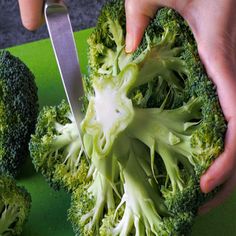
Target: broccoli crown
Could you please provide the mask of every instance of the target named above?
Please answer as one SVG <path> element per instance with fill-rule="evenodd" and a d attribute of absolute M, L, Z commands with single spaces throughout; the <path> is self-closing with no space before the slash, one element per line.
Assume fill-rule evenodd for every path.
<path fill-rule="evenodd" d="M 31 134 L 34 130 L 38 112 L 38 104 L 37 89 L 34 76 L 24 63 L 12 55 L 7 51 L 0 51 L 0 125 L 0 173 L 3 173 L 12 175 L 16 175 L 19 166 L 23 161 L 28 153 L 28 144 Z"/>
<path fill-rule="evenodd" d="M 23 226 L 27 219 L 30 211 L 31 201 L 31 197 L 29 193 L 22 187 L 17 186 L 15 180 L 9 176 L 0 175 L 0 235 L 4 236 L 13 235 L 20 235 L 22 231 Z"/>
<path fill-rule="evenodd" d="M 199 183 L 200 175 L 204 173 L 212 162 L 223 150 L 226 124 L 213 83 L 209 79 L 199 58 L 195 41 L 187 24 L 174 10 L 166 8 L 160 9 L 148 27 L 137 51 L 132 54 L 125 54 L 125 21 L 124 0 L 110 2 L 105 5 L 98 20 L 98 24 L 88 40 L 89 46 L 88 56 L 90 69 L 86 81 L 86 113 L 81 125 L 84 140 L 80 139 L 67 104 L 45 108 L 39 117 L 36 132 L 31 141 L 31 152 L 36 166 L 49 180 L 65 187 L 65 177 L 72 190 L 72 203 L 69 212 L 69 218 L 77 235 L 106 236 L 104 235 L 176 236 L 185 235 L 189 232 L 198 208 L 209 196 L 201 193 Z M 65 171 L 56 176 L 58 166 L 62 166 Z M 81 159 L 87 164 L 84 169 Z M 83 151 L 87 153 L 86 159 Z"/>

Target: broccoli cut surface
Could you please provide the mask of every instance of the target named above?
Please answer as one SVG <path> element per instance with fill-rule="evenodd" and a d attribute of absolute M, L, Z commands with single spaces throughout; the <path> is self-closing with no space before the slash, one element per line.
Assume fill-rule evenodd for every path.
<path fill-rule="evenodd" d="M 124 1 L 119 0 L 106 3 L 99 16 L 97 25 L 88 40 L 89 48 L 88 52 L 89 72 L 85 79 L 85 102 L 84 106 L 85 116 L 81 124 L 82 139 L 80 139 L 68 106 L 65 102 L 53 107 L 43 109 L 38 119 L 36 132 L 30 143 L 31 154 L 36 168 L 44 174 L 51 184 L 57 182 L 56 186 L 63 187 L 72 193 L 72 201 L 68 216 L 73 226 L 76 235 L 97 236 L 131 236 L 177 236 L 186 235 L 190 232 L 198 207 L 210 197 L 200 191 L 200 177 L 223 150 L 226 124 L 214 85 L 208 77 L 198 55 L 196 43 L 189 27 L 180 15 L 171 9 L 165 8 L 160 9 L 147 28 L 139 48 L 132 54 L 125 53 L 125 12 Z"/>

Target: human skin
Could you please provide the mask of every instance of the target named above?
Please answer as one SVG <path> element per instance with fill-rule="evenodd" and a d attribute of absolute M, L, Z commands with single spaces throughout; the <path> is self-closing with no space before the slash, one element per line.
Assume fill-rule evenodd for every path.
<path fill-rule="evenodd" d="M 21 15 L 22 22 L 25 28 L 26 28 L 31 31 L 35 30 L 40 27 L 44 20 L 43 17 L 43 0 L 18 0 L 19 4 L 20 11 Z"/>
<path fill-rule="evenodd" d="M 210 201 L 200 208 L 199 212 L 203 213 L 220 204 L 232 193 L 236 186 L 236 85 L 236 15 L 234 12 L 236 8 L 236 0 L 147 0 L 138 0 L 126 0 L 125 4 L 127 21 L 126 50 L 129 53 L 135 50 L 141 41 L 144 31 L 150 20 L 155 14 L 158 8 L 165 6 L 171 7 L 179 12 L 186 20 L 190 26 L 197 42 L 199 54 L 210 78 L 216 86 L 220 102 L 223 112 L 228 124 L 225 140 L 225 147 L 224 151 L 214 162 L 205 174 L 201 178 L 200 184 L 202 191 L 206 193 L 211 191 L 217 186 L 222 185 L 221 190 L 214 199 Z M 19 0 L 19 3 L 23 25 L 30 30 L 35 30 L 42 24 L 43 20 L 42 14 L 43 0 Z"/>
<path fill-rule="evenodd" d="M 126 17 L 127 21 L 126 50 L 129 53 L 135 50 L 139 44 L 143 35 L 144 31 L 150 20 L 155 14 L 158 8 L 165 6 L 173 8 L 183 16 L 190 26 L 197 42 L 199 54 L 208 74 L 209 78 L 213 81 L 216 86 L 221 106 L 226 120 L 228 124 L 225 140 L 225 146 L 224 151 L 213 163 L 207 171 L 201 178 L 200 183 L 201 189 L 205 194 L 211 191 L 216 187 L 222 185 L 220 192 L 216 196 L 216 197 L 204 205 L 199 209 L 199 213 L 204 213 L 220 204 L 232 193 L 236 186 L 236 94 L 236 16 L 234 12 L 236 8 L 236 0 L 168 0 L 139 0 L 138 5 L 136 0 L 126 0 Z"/>

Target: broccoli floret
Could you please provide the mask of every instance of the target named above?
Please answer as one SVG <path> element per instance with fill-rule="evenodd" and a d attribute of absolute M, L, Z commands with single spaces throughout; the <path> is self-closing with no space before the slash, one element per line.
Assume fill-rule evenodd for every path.
<path fill-rule="evenodd" d="M 31 202 L 31 195 L 27 192 L 25 188 L 17 186 L 15 180 L 9 176 L 0 175 L 0 235 L 4 236 L 19 235 L 21 234 L 22 230 L 24 224 L 28 218 L 30 210 Z"/>
<path fill-rule="evenodd" d="M 38 113 L 38 104 L 37 89 L 34 76 L 24 63 L 12 55 L 7 51 L 0 51 L 0 173 L 9 174 L 15 176 L 17 173 L 19 165 L 23 163 L 23 161 L 28 154 L 28 143 L 30 139 L 30 135 L 33 133 Z"/>
<path fill-rule="evenodd" d="M 118 64 L 122 63 L 127 64 L 123 60 L 127 61 L 129 59 L 123 50 L 125 41 L 124 39 L 125 21 L 125 16 L 124 5 L 122 1 L 113 1 L 106 4 L 103 8 L 97 22 L 97 26 L 94 31 L 91 35 L 88 40 L 89 47 L 88 56 L 90 59 L 89 64 L 91 71 L 95 73 L 99 71 L 103 75 L 112 73 L 117 74 L 119 69 Z"/>
<path fill-rule="evenodd" d="M 38 117 L 38 121 L 35 133 L 32 137 L 29 145 L 31 156 L 37 171 L 40 171 L 46 178 L 50 184 L 52 186 L 56 189 L 63 188 L 69 191 L 71 191 L 77 187 L 86 177 L 88 169 L 88 164 L 81 149 L 81 143 L 75 122 L 73 122 L 73 117 L 70 111 L 69 105 L 63 100 L 61 104 L 55 107 L 44 107 L 41 111 Z"/>
<path fill-rule="evenodd" d="M 226 124 L 213 83 L 209 79 L 199 58 L 195 41 L 189 28 L 183 19 L 173 9 L 161 8 L 148 27 L 137 51 L 132 54 L 125 54 L 125 9 L 123 0 L 108 2 L 102 11 L 95 29 L 88 40 L 89 46 L 88 56 L 90 69 L 86 81 L 86 94 L 85 117 L 81 124 L 84 140 L 80 140 L 76 126 L 66 104 L 57 107 L 45 108 L 38 120 L 37 130 L 31 141 L 31 151 L 35 166 L 52 182 L 62 186 L 69 185 L 72 192 L 72 202 L 69 214 L 76 235 L 89 235 L 93 236 L 118 235 L 126 236 L 133 235 L 179 236 L 188 234 L 191 229 L 198 207 L 209 197 L 200 191 L 200 177 L 207 169 L 215 158 L 223 151 Z M 65 171 L 57 172 L 58 166 L 62 166 Z M 87 164 L 84 169 L 81 159 Z M 76 181 L 71 181 L 71 175 Z M 69 181 L 65 184 L 66 177 Z"/>

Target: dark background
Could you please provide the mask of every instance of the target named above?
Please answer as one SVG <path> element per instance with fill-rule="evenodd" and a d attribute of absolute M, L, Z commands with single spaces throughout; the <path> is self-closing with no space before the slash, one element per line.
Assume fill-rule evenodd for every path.
<path fill-rule="evenodd" d="M 27 31 L 22 25 L 20 17 L 18 2 L 17 0 L 0 0 L 0 48 L 4 48 L 13 46 L 49 37 L 48 36 L 47 30 L 45 25 L 36 31 L 32 32 Z M 95 26 L 97 17 L 102 6 L 106 0 L 65 0 L 66 3 L 69 9 L 73 30 L 76 31 L 94 26 Z"/>

